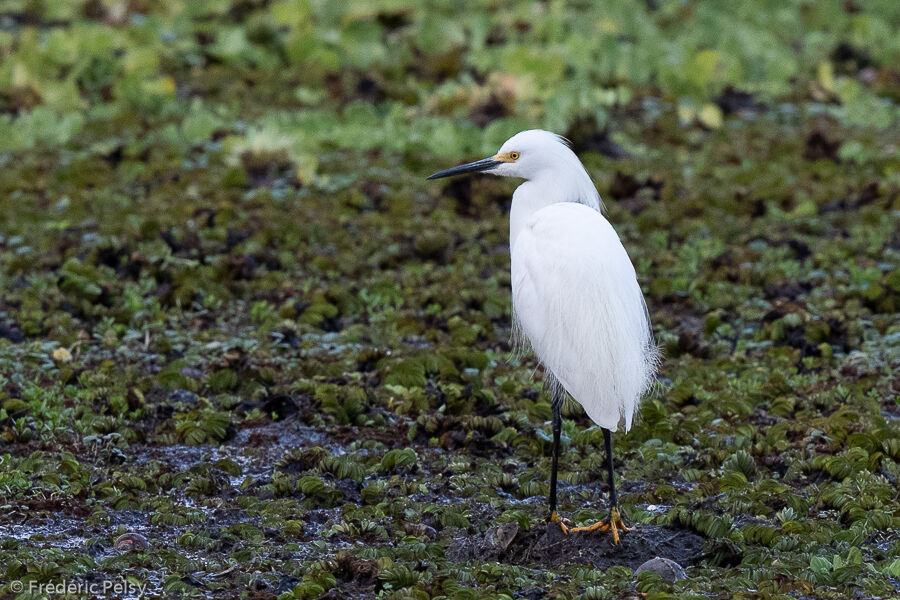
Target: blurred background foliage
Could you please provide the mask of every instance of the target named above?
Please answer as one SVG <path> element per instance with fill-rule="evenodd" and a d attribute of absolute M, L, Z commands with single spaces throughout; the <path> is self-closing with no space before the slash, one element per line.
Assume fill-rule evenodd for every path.
<path fill-rule="evenodd" d="M 819 100 L 805 109 L 831 115 L 847 125 L 886 127 L 897 120 L 896 73 L 886 67 L 900 62 L 900 43 L 896 34 L 900 11 L 892 0 L 842 1 L 770 0 L 732 5 L 713 2 L 503 2 L 329 2 L 309 0 L 241 1 L 7 0 L 0 35 L 0 97 L 5 114 L 0 122 L 0 148 L 10 150 L 49 145 L 103 153 L 105 133 L 115 127 L 122 142 L 148 144 L 161 137 L 172 150 L 186 155 L 193 146 L 209 143 L 214 132 L 228 133 L 218 141 L 231 153 L 247 147 L 287 150 L 304 179 L 314 178 L 318 155 L 329 149 L 375 150 L 455 158 L 489 153 L 515 131 L 534 126 L 566 132 L 577 119 L 590 118 L 604 129 L 614 108 L 646 94 L 677 103 L 681 116 L 696 117 L 708 127 L 722 126 L 722 108 L 714 102 L 728 87 L 752 94 L 760 101 Z"/>

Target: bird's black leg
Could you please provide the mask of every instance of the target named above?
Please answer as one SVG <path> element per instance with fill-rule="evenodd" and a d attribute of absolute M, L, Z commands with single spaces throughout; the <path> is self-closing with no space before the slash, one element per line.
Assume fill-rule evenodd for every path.
<path fill-rule="evenodd" d="M 563 396 L 559 390 L 555 390 L 552 399 L 552 428 L 553 436 L 552 459 L 549 500 L 551 513 L 550 518 L 550 522 L 558 522 L 564 533 L 568 533 L 568 528 L 559 516 L 557 512 L 557 482 L 558 464 L 560 449 L 561 425 L 561 407 Z"/>
<path fill-rule="evenodd" d="M 627 526 L 623 521 L 619 512 L 614 479 L 614 471 L 612 449 L 611 431 L 602 427 L 607 457 L 607 463 L 609 478 L 610 514 L 608 521 L 600 521 L 591 525 L 583 527 L 576 527 L 569 530 L 571 533 L 601 531 L 611 531 L 614 544 L 618 545 L 619 537 L 619 530 L 626 531 L 631 531 L 633 528 Z"/>
<path fill-rule="evenodd" d="M 610 430 L 602 427 L 602 431 L 604 436 L 605 448 L 607 456 L 607 463 L 609 483 L 610 508 L 618 510 L 617 499 L 614 478 L 614 470 L 612 448 L 612 438 Z"/>

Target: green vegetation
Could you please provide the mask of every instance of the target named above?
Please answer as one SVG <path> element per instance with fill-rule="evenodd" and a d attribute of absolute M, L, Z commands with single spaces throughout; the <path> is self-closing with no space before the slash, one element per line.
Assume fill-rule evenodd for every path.
<path fill-rule="evenodd" d="M 604 2 L 327 2 L 323 0 L 5 0 L 0 18 L 0 595 L 17 596 L 9 582 L 133 578 L 164 597 L 329 598 L 892 598 L 900 594 L 900 233 L 900 4 L 893 0 L 702 2 L 659 0 Z M 583 159 L 639 272 L 665 361 L 659 393 L 645 402 L 634 430 L 616 437 L 621 504 L 638 527 L 602 565 L 565 547 L 600 553 L 608 542 L 603 536 L 542 549 L 550 460 L 550 406 L 532 359 L 511 353 L 506 209 L 514 183 L 490 178 L 425 182 L 432 170 L 490 154 L 509 134 L 534 126 L 565 133 Z M 576 405 L 565 407 L 560 509 L 577 523 L 606 515 L 602 437 Z M 698 542 L 680 549 L 688 578 L 675 584 L 634 570 L 658 533 Z M 150 545 L 123 552 L 115 540 L 124 533 L 142 534 Z M 507 548 L 485 547 L 500 523 L 516 536 Z"/>

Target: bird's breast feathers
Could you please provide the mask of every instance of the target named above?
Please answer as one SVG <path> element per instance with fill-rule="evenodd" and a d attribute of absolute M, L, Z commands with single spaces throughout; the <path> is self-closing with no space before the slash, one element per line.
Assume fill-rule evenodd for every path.
<path fill-rule="evenodd" d="M 608 268 L 630 271 L 634 278 L 634 271 L 626 251 L 613 227 L 599 211 L 582 204 L 567 202 L 551 205 L 536 211 L 526 220 L 525 229 L 526 239 L 561 258 L 574 260 L 578 258 L 576 266 L 605 264 Z"/>
<path fill-rule="evenodd" d="M 552 373 L 595 422 L 604 427 L 617 429 L 620 423 L 628 428 L 640 397 L 651 383 L 656 357 L 645 306 L 632 264 L 615 231 L 600 213 L 586 206 L 572 203 L 559 203 L 537 210 L 526 222 L 512 251 L 512 292 L 516 325 L 525 335 L 538 358 Z"/>

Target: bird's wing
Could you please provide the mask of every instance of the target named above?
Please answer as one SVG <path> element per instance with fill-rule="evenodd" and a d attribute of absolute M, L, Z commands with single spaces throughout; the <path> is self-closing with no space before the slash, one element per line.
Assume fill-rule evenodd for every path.
<path fill-rule="evenodd" d="M 522 229 L 511 252 L 513 305 L 516 325 L 529 341 L 537 357 L 598 425 L 615 431 L 621 425 L 628 430 L 640 399 L 653 382 L 657 358 L 644 300 L 631 262 L 614 229 L 600 213 L 586 206 L 573 203 L 557 203 L 536 211 Z"/>

